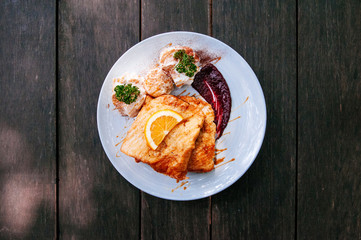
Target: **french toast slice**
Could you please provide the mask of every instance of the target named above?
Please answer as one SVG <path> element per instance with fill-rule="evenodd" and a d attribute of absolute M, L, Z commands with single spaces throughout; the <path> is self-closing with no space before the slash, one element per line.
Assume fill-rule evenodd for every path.
<path fill-rule="evenodd" d="M 188 163 L 193 150 L 195 148 L 197 139 L 204 122 L 205 117 L 203 112 L 198 108 L 172 95 L 164 95 L 147 102 L 142 108 L 127 134 L 121 147 L 121 151 L 127 155 L 133 157 L 138 161 L 149 164 L 156 171 L 167 175 L 178 180 L 182 180 L 186 178 Z M 167 109 L 172 110 L 183 116 L 184 120 L 174 127 L 163 140 L 156 150 L 151 149 L 148 145 L 144 133 L 144 129 L 147 121 L 155 112 Z"/>
<path fill-rule="evenodd" d="M 181 99 L 196 107 L 204 113 L 205 117 L 204 123 L 199 135 L 197 139 L 195 144 L 195 148 L 192 152 L 190 159 L 188 163 L 188 171 L 199 172 L 208 172 L 214 169 L 215 147 L 215 142 L 216 126 L 214 122 L 214 112 L 211 105 L 203 100 L 199 99 L 189 96 L 180 96 L 180 100 Z"/>

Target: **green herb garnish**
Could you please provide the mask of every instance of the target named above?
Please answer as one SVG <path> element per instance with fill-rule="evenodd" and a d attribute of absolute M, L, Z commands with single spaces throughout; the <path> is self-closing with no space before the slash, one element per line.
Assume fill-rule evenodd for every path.
<path fill-rule="evenodd" d="M 132 84 L 127 84 L 125 85 L 117 85 L 114 89 L 116 98 L 120 101 L 126 103 L 126 104 L 130 104 L 136 101 L 137 98 L 140 93 L 139 88 L 135 86 L 132 86 Z"/>
<path fill-rule="evenodd" d="M 185 73 L 185 75 L 189 77 L 193 77 L 195 72 L 197 71 L 197 68 L 195 64 L 194 65 L 195 60 L 193 56 L 187 55 L 184 49 L 183 49 L 176 52 L 173 57 L 179 60 L 179 62 L 175 67 L 176 70 L 180 73 Z"/>

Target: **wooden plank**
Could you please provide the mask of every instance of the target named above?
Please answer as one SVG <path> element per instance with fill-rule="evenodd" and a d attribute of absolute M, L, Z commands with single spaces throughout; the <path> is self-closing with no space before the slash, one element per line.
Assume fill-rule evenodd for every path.
<path fill-rule="evenodd" d="M 296 17 L 296 9 L 295 2 L 285 1 L 257 1 L 253 0 L 237 1 L 213 0 L 213 36 L 228 44 L 241 54 L 250 65 L 259 79 L 266 99 L 268 120 L 266 134 L 262 148 L 254 163 L 248 171 L 241 179 L 228 189 L 212 197 L 212 238 L 221 240 L 225 236 L 231 239 L 290 239 L 294 237 L 295 231 L 295 188 L 296 180 L 295 176 L 296 152 Z"/>
<path fill-rule="evenodd" d="M 101 86 L 107 73 L 116 60 L 129 48 L 139 41 L 139 3 L 135 0 L 82 1 L 78 0 L 71 0 L 67 1 L 60 1 L 59 10 L 59 134 L 59 174 L 60 178 L 59 189 L 59 223 L 60 237 L 66 239 L 139 239 L 139 191 L 128 183 L 116 170 L 107 158 L 102 148 L 98 135 L 96 120 L 97 102 Z"/>
<path fill-rule="evenodd" d="M 1 68 L 0 75 L 0 177 L 0 239 L 51 239 L 55 237 L 56 216 L 55 211 L 56 142 L 55 113 L 55 18 L 55 1 L 48 2 L 32 0 L 24 1 L 6 1 L 0 2 L 0 64 Z"/>
<path fill-rule="evenodd" d="M 141 239 L 210 239 L 209 225 L 210 215 L 209 209 L 210 198 L 188 202 L 179 202 L 164 200 L 142 193 L 141 198 L 141 204 L 142 208 L 141 215 Z M 154 1 L 142 1 L 141 17 L 142 21 L 141 28 L 141 34 L 143 39 L 162 32 L 181 30 L 190 31 L 194 31 L 207 34 L 208 25 L 208 1 L 204 0 L 198 1 L 166 0 Z"/>
<path fill-rule="evenodd" d="M 141 19 L 142 17 L 141 28 L 141 37 L 144 39 L 160 33 L 172 31 L 191 31 L 206 34 L 208 33 L 208 0 L 202 0 L 197 1 L 187 0 L 147 0 L 142 2 Z"/>
<path fill-rule="evenodd" d="M 299 148 L 298 161 L 298 202 L 297 235 L 299 239 L 361 239 L 361 163 L 361 129 L 360 125 L 361 109 L 361 1 L 327 1 L 299 1 L 299 16 L 299 104 L 298 125 L 299 133 L 298 144 Z"/>

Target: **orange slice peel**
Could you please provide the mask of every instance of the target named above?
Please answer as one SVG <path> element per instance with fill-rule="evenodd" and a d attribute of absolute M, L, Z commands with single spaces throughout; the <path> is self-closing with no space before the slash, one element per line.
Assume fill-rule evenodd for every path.
<path fill-rule="evenodd" d="M 156 150 L 160 144 L 168 134 L 177 124 L 183 120 L 183 117 L 178 113 L 172 110 L 167 109 L 161 110 L 156 112 L 150 116 L 146 123 L 144 131 L 145 137 L 148 145 L 151 149 Z"/>

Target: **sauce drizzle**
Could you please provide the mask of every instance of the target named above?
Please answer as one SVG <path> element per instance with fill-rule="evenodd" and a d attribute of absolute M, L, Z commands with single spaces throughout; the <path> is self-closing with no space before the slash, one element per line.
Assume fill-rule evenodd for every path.
<path fill-rule="evenodd" d="M 238 119 L 242 117 L 240 116 L 237 117 L 231 120 L 229 120 L 229 123 Z"/>
<path fill-rule="evenodd" d="M 180 184 L 180 185 L 175 188 L 171 190 L 173 192 L 178 189 L 182 187 L 186 184 L 190 182 L 189 181 L 185 181 Z M 187 187 L 184 187 L 184 191 L 186 188 Z"/>
<path fill-rule="evenodd" d="M 226 162 L 216 166 L 214 167 L 216 168 L 224 165 L 235 160 L 235 158 L 232 158 L 232 159 Z"/>
<path fill-rule="evenodd" d="M 223 162 L 225 158 L 226 157 L 223 157 L 215 160 L 215 165 L 217 165 Z"/>
<path fill-rule="evenodd" d="M 246 100 L 244 102 L 233 109 L 230 111 L 233 112 L 235 111 L 238 110 L 238 108 L 245 104 L 249 99 L 249 96 L 247 96 Z"/>
<path fill-rule="evenodd" d="M 121 157 L 121 156 L 117 154 L 121 151 L 119 149 L 117 153 L 116 152 L 116 157 Z"/>
<path fill-rule="evenodd" d="M 184 90 L 179 94 L 177 95 L 179 96 L 185 93 L 187 90 L 186 89 Z"/>
<path fill-rule="evenodd" d="M 216 57 L 212 59 L 208 62 L 213 62 L 211 63 L 215 64 L 222 59 L 220 58 L 222 57 Z"/>
<path fill-rule="evenodd" d="M 228 149 L 226 148 L 222 149 L 215 149 L 215 153 L 218 154 Z"/>
<path fill-rule="evenodd" d="M 246 100 L 242 103 L 244 104 L 249 100 L 249 96 L 247 96 Z"/>

